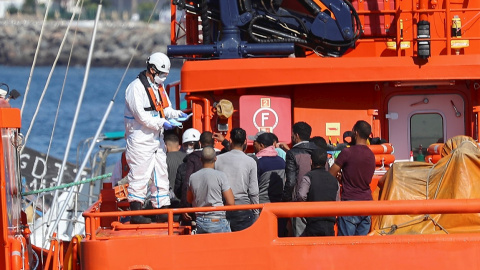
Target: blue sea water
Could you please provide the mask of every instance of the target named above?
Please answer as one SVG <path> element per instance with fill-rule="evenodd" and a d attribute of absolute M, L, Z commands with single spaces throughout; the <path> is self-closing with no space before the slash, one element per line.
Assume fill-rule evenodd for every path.
<path fill-rule="evenodd" d="M 101 133 L 109 132 L 124 131 L 123 117 L 124 111 L 124 93 L 127 86 L 144 68 L 132 68 L 128 70 L 123 83 L 121 81 L 125 68 L 94 67 L 90 69 L 88 81 L 68 157 L 68 161 L 75 163 L 77 158 L 77 146 L 86 139 L 94 136 L 106 111 L 108 106 L 120 84 L 120 89 L 114 100 L 114 104 Z M 66 79 L 64 91 L 59 110 L 58 118 L 50 150 L 50 156 L 63 159 L 73 120 L 79 99 L 85 74 L 85 67 L 69 67 Z M 53 75 L 25 146 L 41 152 L 46 153 L 49 146 L 60 96 L 66 73 L 68 67 L 62 66 L 56 68 Z M 24 110 L 22 116 L 22 124 L 21 133 L 26 134 L 46 83 L 51 67 L 36 67 L 33 74 L 30 90 L 27 96 Z M 0 82 L 8 85 L 10 89 L 16 89 L 22 94 L 18 99 L 9 101 L 12 106 L 21 109 L 31 67 L 0 66 Z M 172 69 L 166 80 L 166 84 L 179 80 L 180 69 Z M 124 140 L 105 143 L 124 146 Z M 173 104 L 175 98 L 173 94 L 170 98 Z"/>

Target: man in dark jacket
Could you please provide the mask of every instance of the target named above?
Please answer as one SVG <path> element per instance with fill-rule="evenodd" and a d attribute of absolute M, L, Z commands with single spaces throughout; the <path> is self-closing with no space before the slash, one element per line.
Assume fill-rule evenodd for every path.
<path fill-rule="evenodd" d="M 200 148 L 195 150 L 184 158 L 185 166 L 181 168 L 185 170 L 183 177 L 181 192 L 181 207 L 189 207 L 190 205 L 187 201 L 187 196 L 186 198 L 190 175 L 196 172 L 202 168 L 203 164 L 201 160 L 202 153 L 203 147 L 213 147 L 213 138 L 211 132 L 205 131 L 200 136 L 199 144 L 200 142 Z"/>
<path fill-rule="evenodd" d="M 183 160 L 186 156 L 185 152 L 180 151 L 181 145 L 180 147 L 180 142 L 178 136 L 174 132 L 170 131 L 166 131 L 164 135 L 164 139 L 167 150 L 166 157 L 168 173 L 169 183 L 170 181 L 170 191 L 172 192 L 174 189 L 176 174 L 178 167 L 182 164 Z M 178 208 L 180 203 L 180 199 L 178 197 L 170 195 L 171 203 L 171 208 Z"/>
<path fill-rule="evenodd" d="M 257 161 L 257 173 L 259 185 L 259 203 L 281 202 L 281 201 L 285 179 L 285 162 L 278 154 L 273 146 L 274 142 L 273 133 L 265 133 L 254 137 L 254 142 L 253 144 L 255 153 L 255 157 Z"/>
<path fill-rule="evenodd" d="M 203 164 L 201 159 L 202 153 L 203 148 L 208 147 L 214 147 L 214 133 L 207 131 L 203 131 L 205 132 L 201 133 L 199 142 L 200 144 L 200 149 L 196 149 L 190 154 L 185 157 L 183 166 L 179 166 L 179 170 L 184 170 L 184 173 L 177 170 L 177 175 L 182 178 L 181 183 L 181 207 L 190 207 L 190 205 L 187 201 L 187 192 L 189 184 L 189 180 L 191 175 L 196 172 L 203 168 Z M 189 214 L 184 214 L 183 218 L 188 221 L 193 220 Z M 221 141 L 222 145 L 228 145 L 228 140 Z"/>
<path fill-rule="evenodd" d="M 286 202 L 295 201 L 294 195 L 298 184 L 306 173 L 311 170 L 311 152 L 318 147 L 313 142 L 309 142 L 312 129 L 310 125 L 304 122 L 296 122 L 292 128 L 292 142 L 293 146 L 286 154 L 286 181 L 282 197 L 282 201 Z M 293 218 L 292 222 L 293 236 L 300 236 L 303 232 L 307 221 L 303 218 Z"/>
<path fill-rule="evenodd" d="M 274 146 L 275 137 L 273 133 L 261 133 L 259 136 L 258 134 L 253 138 L 254 142 L 253 144 L 255 152 L 255 158 L 257 162 L 257 171 L 259 191 L 259 203 L 282 202 L 282 197 L 283 189 L 286 177 L 285 172 L 285 162 L 283 158 L 279 156 Z M 287 219 L 281 217 L 278 221 L 278 237 L 287 236 L 286 231 Z"/>
<path fill-rule="evenodd" d="M 327 153 L 325 149 L 319 148 L 313 151 L 311 156 L 312 160 L 312 170 L 305 175 L 299 185 L 296 196 L 298 201 L 335 201 L 339 199 L 338 196 L 339 185 L 337 179 L 330 174 L 325 168 L 325 166 L 327 159 Z M 301 236 L 334 236 L 335 217 L 309 217 L 311 218 L 306 218 L 307 224 L 304 232 Z"/>

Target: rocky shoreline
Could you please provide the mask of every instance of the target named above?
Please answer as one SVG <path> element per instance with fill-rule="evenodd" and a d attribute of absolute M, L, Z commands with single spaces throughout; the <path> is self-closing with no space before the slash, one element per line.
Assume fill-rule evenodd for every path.
<path fill-rule="evenodd" d="M 166 47 L 170 42 L 170 25 L 157 22 L 148 24 L 141 22 L 100 22 L 97 29 L 97 33 L 92 60 L 92 66 L 127 67 L 138 43 L 138 47 L 132 61 L 131 66 L 138 67 L 144 67 L 146 58 L 152 53 L 157 51 L 166 52 Z M 0 25 L 0 64 L 12 66 L 28 66 L 32 65 L 42 26 L 43 21 L 27 20 L 1 20 Z M 70 65 L 85 66 L 87 59 L 94 25 L 93 21 L 82 21 L 78 23 L 74 21 L 71 25 L 58 61 L 57 65 L 67 65 L 70 57 Z M 68 21 L 48 21 L 44 27 L 42 40 L 36 62 L 36 66 L 51 66 L 57 56 L 61 44 L 68 26 Z"/>

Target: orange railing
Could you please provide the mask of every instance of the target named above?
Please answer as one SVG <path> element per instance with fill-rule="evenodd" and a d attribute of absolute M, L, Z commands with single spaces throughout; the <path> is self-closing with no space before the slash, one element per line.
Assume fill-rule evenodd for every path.
<path fill-rule="evenodd" d="M 168 235 L 173 235 L 173 215 L 178 214 L 192 212 L 221 211 L 243 210 L 250 209 L 263 209 L 259 220 L 269 219 L 269 231 L 275 231 L 277 224 L 276 218 L 303 217 L 328 216 L 380 215 L 426 214 L 447 214 L 476 213 L 480 213 L 480 199 L 443 199 L 441 200 L 416 200 L 394 201 L 360 201 L 322 202 L 309 202 L 277 203 L 250 205 L 243 205 L 216 207 L 186 208 L 178 209 L 171 209 L 112 212 L 100 212 L 99 207 L 100 201 L 96 203 L 82 214 L 85 218 L 87 240 L 96 240 L 96 233 L 100 227 L 100 219 L 104 217 L 114 217 L 143 215 L 168 214 Z M 139 229 L 143 225 L 138 225 Z M 276 235 L 272 233 L 272 237 Z"/>
<path fill-rule="evenodd" d="M 171 96 L 171 90 L 175 91 L 174 92 L 175 98 L 175 109 L 180 109 L 180 103 L 181 105 L 180 98 L 180 81 L 176 81 L 176 82 L 171 83 L 166 86 L 166 89 L 165 89 L 169 96 L 170 98 Z"/>
<path fill-rule="evenodd" d="M 192 101 L 196 101 L 204 103 L 203 104 L 203 112 L 196 111 L 196 107 L 195 105 L 192 109 L 194 114 L 193 124 L 193 128 L 195 128 L 199 130 L 200 131 L 208 131 L 212 130 L 211 128 L 211 124 L 210 122 L 213 117 L 212 106 L 211 108 L 210 102 L 211 101 L 206 98 L 203 97 L 191 96 L 190 95 L 185 97 L 185 98 L 188 102 Z M 198 127 L 195 123 L 198 121 L 204 122 L 202 124 L 202 128 Z"/>

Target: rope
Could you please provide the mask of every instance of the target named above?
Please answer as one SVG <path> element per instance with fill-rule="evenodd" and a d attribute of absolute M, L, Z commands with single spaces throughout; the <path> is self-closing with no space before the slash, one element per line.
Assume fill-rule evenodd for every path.
<path fill-rule="evenodd" d="M 71 16 L 69 23 L 67 26 L 66 30 L 61 43 L 58 50 L 56 57 L 53 62 L 52 67 L 46 81 L 44 88 L 40 97 L 35 111 L 24 139 L 24 144 L 26 145 L 29 137 L 37 116 L 45 95 L 46 95 L 46 93 L 55 69 L 62 52 L 62 50 L 67 40 L 67 38 L 70 28 L 75 17 L 75 13 L 74 12 Z M 78 0 L 75 7 L 78 8 L 80 1 L 81 0 Z M 43 24 L 42 26 L 42 31 L 43 29 Z M 25 102 L 26 98 L 24 98 Z"/>
<path fill-rule="evenodd" d="M 73 39 L 67 64 L 64 78 L 59 98 L 55 116 L 53 124 L 53 128 L 51 134 L 45 160 L 47 164 L 53 140 L 60 110 L 60 106 L 62 101 L 65 88 L 69 71 L 71 60 L 75 46 L 76 42 L 77 34 L 79 28 L 78 26 L 82 12 L 83 6 L 83 2 L 82 0 L 82 4 L 80 7 L 80 13 L 78 14 L 77 21 L 77 26 L 74 33 L 74 37 Z M 77 2 L 75 8 L 79 8 L 78 7 L 80 0 L 77 0 Z M 76 14 L 72 14 L 72 20 L 75 15 Z M 70 25 L 72 21 L 71 20 L 69 24 Z M 43 181 L 44 177 L 42 177 Z"/>
<path fill-rule="evenodd" d="M 390 226 L 378 229 L 382 231 L 378 232 L 382 235 L 390 235 L 395 234 L 395 233 L 397 229 L 409 226 L 413 226 L 414 225 L 422 222 L 426 220 L 430 216 L 426 215 L 424 215 L 422 216 L 412 220 L 410 220 L 400 224 L 394 224 Z M 387 229 L 391 229 L 390 230 L 389 232 L 384 231 Z"/>
<path fill-rule="evenodd" d="M 92 182 L 112 177 L 112 173 L 107 173 L 109 174 L 106 174 L 95 177 L 81 181 L 69 183 L 49 188 L 41 189 L 39 190 L 26 192 L 22 193 L 22 196 L 24 196 L 41 193 L 46 192 L 54 191 L 54 190 L 66 188 L 91 182 Z"/>
<path fill-rule="evenodd" d="M 23 111 L 26 103 L 28 93 L 29 93 L 31 83 L 33 75 L 33 73 L 36 63 L 39 52 L 40 46 L 42 40 L 45 27 L 51 5 L 52 0 L 49 0 L 46 6 L 46 8 L 44 18 L 39 36 L 39 38 L 35 52 L 33 61 L 30 73 L 25 91 L 21 109 L 21 116 L 23 115 Z"/>

